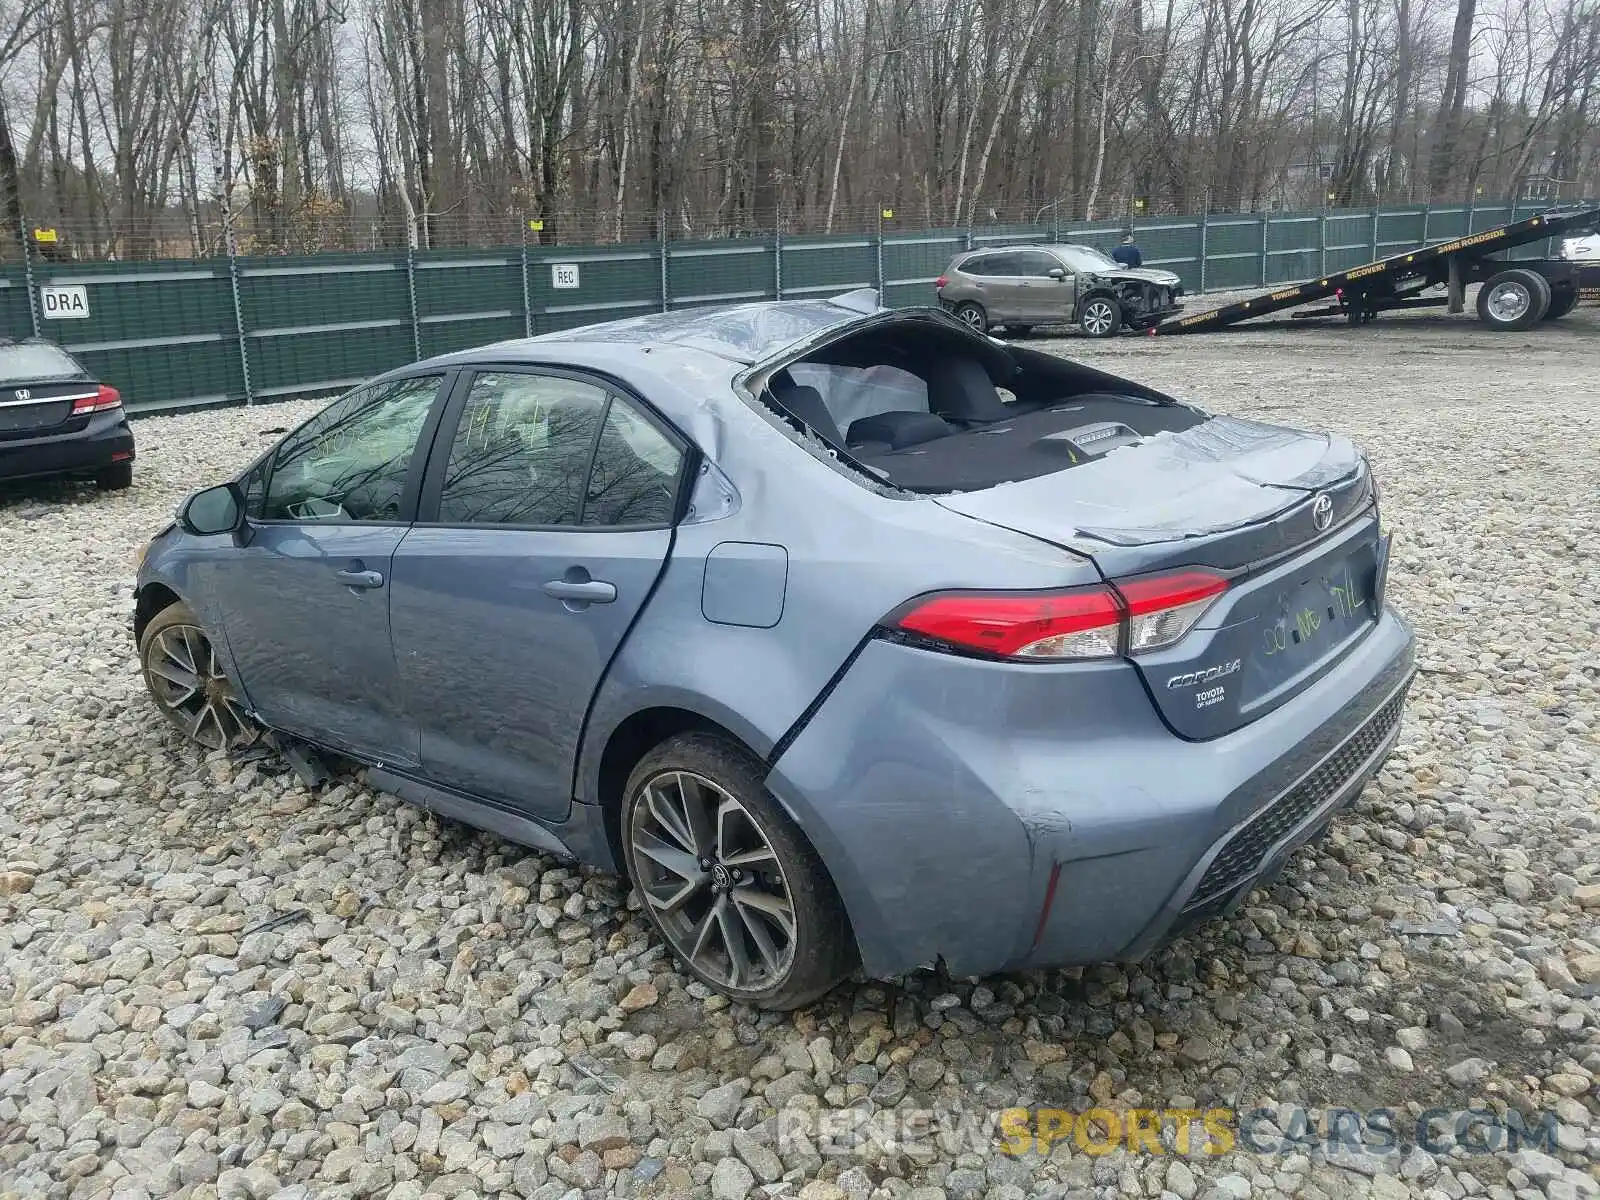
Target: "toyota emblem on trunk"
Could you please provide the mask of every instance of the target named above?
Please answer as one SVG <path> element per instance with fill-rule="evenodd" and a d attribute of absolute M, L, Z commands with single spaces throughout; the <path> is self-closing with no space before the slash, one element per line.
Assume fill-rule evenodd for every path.
<path fill-rule="evenodd" d="M 1317 531 L 1325 531 L 1330 527 L 1333 515 L 1333 506 L 1331 498 L 1326 493 L 1316 497 L 1313 503 L 1311 513 L 1314 526 Z"/>
<path fill-rule="evenodd" d="M 24 388 L 15 389 L 14 396 L 19 401 L 26 401 L 31 399 L 31 390 Z"/>

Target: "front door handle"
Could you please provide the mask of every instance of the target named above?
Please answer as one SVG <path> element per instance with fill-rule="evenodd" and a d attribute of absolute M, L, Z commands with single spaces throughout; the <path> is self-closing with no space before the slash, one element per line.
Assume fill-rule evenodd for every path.
<path fill-rule="evenodd" d="M 565 579 L 557 579 L 546 582 L 542 589 L 547 595 L 565 602 L 587 603 L 611 603 L 617 599 L 617 588 L 610 582 L 596 580 L 576 581 Z"/>
<path fill-rule="evenodd" d="M 335 579 L 345 585 L 355 589 L 371 589 L 383 586 L 384 578 L 380 572 L 369 570 L 340 570 L 335 572 Z"/>

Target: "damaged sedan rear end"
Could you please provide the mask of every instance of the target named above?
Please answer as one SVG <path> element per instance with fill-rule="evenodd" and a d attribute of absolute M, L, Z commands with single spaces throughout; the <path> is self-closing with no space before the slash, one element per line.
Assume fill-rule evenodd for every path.
<path fill-rule="evenodd" d="M 799 421 L 836 467 L 885 498 L 884 512 L 927 505 L 990 530 L 982 554 L 927 538 L 925 569 L 902 576 L 907 598 L 880 617 L 777 760 L 769 784 L 816 834 L 847 898 L 870 973 L 940 962 L 956 974 L 1138 957 L 1186 927 L 1235 907 L 1361 791 L 1395 743 L 1413 664 L 1412 631 L 1383 601 L 1390 555 L 1369 463 L 1348 439 L 1210 414 L 1143 386 L 1041 352 L 958 335 L 932 313 L 880 317 L 749 379 L 765 403 Z M 859 867 L 862 847 L 895 846 Z"/>
<path fill-rule="evenodd" d="M 694 978 L 738 1000 L 779 1009 L 806 1004 L 858 967 L 880 979 L 938 963 L 958 975 L 1137 958 L 1192 923 L 1229 911 L 1359 794 L 1395 743 L 1414 661 L 1412 631 L 1384 602 L 1389 553 L 1369 463 L 1347 439 L 1214 415 L 1124 378 L 993 339 L 937 308 L 885 312 L 872 294 L 662 314 L 498 344 L 410 365 L 351 393 L 225 485 L 196 493 L 143 559 L 134 627 L 152 695 L 189 737 L 202 722 L 183 706 L 223 704 L 252 739 L 261 729 L 368 764 L 372 785 L 559 855 L 626 873 L 656 929 Z M 325 449 L 330 421 L 350 430 Z"/>

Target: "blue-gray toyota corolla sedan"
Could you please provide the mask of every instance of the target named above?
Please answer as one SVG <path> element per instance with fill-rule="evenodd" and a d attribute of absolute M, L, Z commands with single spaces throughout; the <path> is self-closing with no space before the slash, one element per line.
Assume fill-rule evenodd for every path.
<path fill-rule="evenodd" d="M 1389 554 L 1368 462 L 1347 439 L 1214 415 L 1108 373 L 979 335 L 937 310 L 882 311 L 871 293 L 656 315 L 445 355 L 396 370 L 351 391 L 224 484 L 194 493 L 148 549 L 138 574 L 135 631 L 147 686 L 177 729 L 209 748 L 237 750 L 265 738 L 364 764 L 370 785 L 531 846 L 626 874 L 685 970 L 731 997 L 788 1009 L 816 998 L 857 967 L 878 978 L 941 962 L 955 975 L 1136 958 L 1198 920 L 1228 912 L 1360 792 L 1394 745 L 1413 668 L 1413 634 L 1383 600 Z"/>

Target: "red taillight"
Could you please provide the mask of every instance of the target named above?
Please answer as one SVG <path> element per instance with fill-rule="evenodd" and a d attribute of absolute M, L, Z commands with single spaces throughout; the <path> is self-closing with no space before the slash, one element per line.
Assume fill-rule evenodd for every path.
<path fill-rule="evenodd" d="M 95 397 L 84 396 L 74 401 L 72 411 L 74 415 L 114 409 L 121 406 L 120 394 L 117 390 L 105 385 L 99 385 Z"/>
<path fill-rule="evenodd" d="M 1226 590 L 1227 581 L 1221 577 L 1205 571 L 1187 571 L 1176 574 L 1120 581 L 1115 585 L 1123 597 L 1131 616 L 1141 616 L 1211 598 Z"/>
<path fill-rule="evenodd" d="M 1195 570 L 1169 575 L 1125 581 L 1118 584 L 1046 593 L 970 592 L 942 593 L 911 602 L 886 621 L 893 628 L 954 647 L 1003 658 L 1042 660 L 1094 659 L 1152 650 L 1171 644 L 1186 635 L 1228 583 L 1221 576 Z"/>
<path fill-rule="evenodd" d="M 1121 621 L 1121 607 L 1111 590 L 1097 587 L 1066 592 L 1025 595 L 998 593 L 945 593 L 917 602 L 895 620 L 899 629 L 958 646 L 1003 657 L 1091 657 L 1117 653 L 1116 631 Z M 1065 655 L 1055 654 L 1054 647 L 1073 641 L 1077 648 Z"/>
<path fill-rule="evenodd" d="M 942 275 L 935 280 L 936 290 L 942 290 L 948 285 L 948 278 Z"/>

